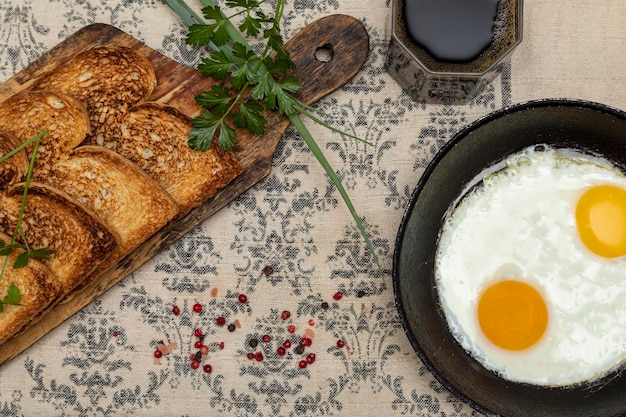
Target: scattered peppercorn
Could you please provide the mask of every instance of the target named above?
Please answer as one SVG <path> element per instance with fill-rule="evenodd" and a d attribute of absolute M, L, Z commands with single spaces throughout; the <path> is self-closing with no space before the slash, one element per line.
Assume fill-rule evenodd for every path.
<path fill-rule="evenodd" d="M 265 343 L 269 343 L 271 339 L 271 338 L 268 334 L 262 336 L 262 341 Z"/>
<path fill-rule="evenodd" d="M 225 317 L 221 316 L 216 319 L 217 326 L 224 326 L 226 322 L 226 321 Z"/>
<path fill-rule="evenodd" d="M 201 304 L 200 303 L 196 303 L 195 305 L 194 303 L 193 310 L 194 312 L 199 313 L 201 312 L 203 308 Z"/>
<path fill-rule="evenodd" d="M 157 349 L 154 352 L 154 357 L 157 358 L 157 359 L 162 357 L 162 353 L 161 350 Z"/>
<path fill-rule="evenodd" d="M 180 314 L 180 308 L 178 306 L 174 305 L 172 308 L 172 313 L 177 316 Z"/>
<path fill-rule="evenodd" d="M 336 342 L 337 347 L 341 349 L 342 348 L 345 346 L 345 342 L 341 339 Z"/>
<path fill-rule="evenodd" d="M 192 369 L 196 369 L 198 368 L 200 364 L 199 361 L 195 360 L 193 361 L 192 361 L 190 365 Z"/>
<path fill-rule="evenodd" d="M 236 328 L 236 326 L 232 323 L 227 326 L 229 327 L 227 327 L 229 332 L 234 332 Z"/>
<path fill-rule="evenodd" d="M 207 345 L 202 345 L 200 348 L 200 352 L 204 355 L 206 355 L 208 353 L 209 349 Z"/>
<path fill-rule="evenodd" d="M 300 354 L 304 353 L 305 347 L 302 345 L 300 345 L 296 347 L 294 351 L 296 354 Z"/>
<path fill-rule="evenodd" d="M 248 354 L 246 355 L 249 360 L 251 360 L 255 358 L 255 354 L 251 352 L 248 352 L 250 353 L 246 353 Z"/>
<path fill-rule="evenodd" d="M 339 300 L 343 297 L 343 293 L 340 291 L 336 292 L 333 296 L 333 299 L 338 301 Z"/>
<path fill-rule="evenodd" d="M 330 307 L 329 306 L 328 302 L 324 301 L 321 305 L 322 309 L 326 310 Z"/>
<path fill-rule="evenodd" d="M 263 273 L 267 276 L 271 275 L 274 272 L 272 267 L 270 266 L 265 266 L 263 269 Z"/>
<path fill-rule="evenodd" d="M 194 331 L 194 335 L 199 338 L 201 338 L 203 335 L 202 331 L 200 329 L 196 328 Z"/>
<path fill-rule="evenodd" d="M 202 342 L 203 341 L 199 340 L 195 342 L 194 345 L 195 348 L 200 348 L 202 346 Z"/>
<path fill-rule="evenodd" d="M 203 369 L 205 373 L 211 373 L 212 371 L 212 366 L 209 364 L 205 364 L 207 365 L 204 365 Z"/>
<path fill-rule="evenodd" d="M 202 355 L 201 351 L 197 351 L 195 355 L 195 359 L 198 361 L 200 361 L 202 357 Z"/>
<path fill-rule="evenodd" d="M 277 354 L 281 356 L 284 356 L 286 353 L 286 349 L 282 346 L 281 346 L 277 348 Z"/>
<path fill-rule="evenodd" d="M 289 333 L 294 333 L 296 329 L 295 325 L 291 324 L 289 325 L 288 325 L 287 329 Z"/>
<path fill-rule="evenodd" d="M 283 320 L 287 320 L 291 315 L 292 314 L 288 311 L 286 310 L 281 313 L 281 319 Z"/>
<path fill-rule="evenodd" d="M 249 341 L 249 343 L 250 347 L 255 348 L 258 346 L 258 340 L 254 338 Z"/>
<path fill-rule="evenodd" d="M 315 360 L 316 359 L 316 355 L 313 353 L 309 353 L 306 358 L 306 360 L 308 364 L 312 364 Z"/>
<path fill-rule="evenodd" d="M 246 303 L 247 301 L 247 296 L 244 294 L 240 294 L 238 297 L 239 302 L 242 303 Z"/>
<path fill-rule="evenodd" d="M 263 361 L 264 357 L 262 352 L 257 352 L 254 356 L 256 361 L 260 362 Z"/>
<path fill-rule="evenodd" d="M 366 294 L 366 292 L 362 290 L 359 290 L 357 293 L 357 297 L 360 298 L 364 297 Z"/>
<path fill-rule="evenodd" d="M 292 345 L 290 341 L 289 340 L 285 340 L 282 345 L 285 349 L 289 349 L 291 346 Z"/>
<path fill-rule="evenodd" d="M 299 368 L 303 369 L 307 367 L 307 361 L 305 360 L 301 360 L 298 365 L 299 367 Z"/>

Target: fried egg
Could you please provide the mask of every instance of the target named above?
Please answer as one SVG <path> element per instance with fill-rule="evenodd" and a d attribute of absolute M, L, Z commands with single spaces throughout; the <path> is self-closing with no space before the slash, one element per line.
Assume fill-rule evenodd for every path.
<path fill-rule="evenodd" d="M 446 217 L 440 232 L 435 265 L 435 281 L 441 306 L 451 332 L 461 346 L 485 367 L 509 380 L 540 385 L 568 385 L 596 379 L 619 366 L 626 360 L 626 176 L 608 164 L 574 155 L 563 156 L 559 150 L 532 147 L 507 159 L 505 168 L 485 176 L 480 183 L 465 194 Z"/>

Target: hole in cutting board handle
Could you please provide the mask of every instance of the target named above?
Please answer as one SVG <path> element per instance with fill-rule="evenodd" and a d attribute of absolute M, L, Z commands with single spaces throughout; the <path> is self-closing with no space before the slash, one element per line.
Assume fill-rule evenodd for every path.
<path fill-rule="evenodd" d="M 327 43 L 317 48 L 315 52 L 315 58 L 319 61 L 325 63 L 329 62 L 333 59 L 334 53 L 333 47 L 331 44 Z"/>

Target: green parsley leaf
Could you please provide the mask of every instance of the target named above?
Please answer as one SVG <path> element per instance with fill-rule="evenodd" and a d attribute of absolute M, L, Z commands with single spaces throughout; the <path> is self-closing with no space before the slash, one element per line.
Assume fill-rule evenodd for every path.
<path fill-rule="evenodd" d="M 13 284 L 8 287 L 7 293 L 3 300 L 3 303 L 8 304 L 18 304 L 21 299 L 21 293 L 19 289 L 16 285 Z"/>
<path fill-rule="evenodd" d="M 234 113 L 232 117 L 237 127 L 246 127 L 251 133 L 261 135 L 265 133 L 265 127 L 268 121 L 261 114 L 264 108 L 261 104 L 252 100 L 249 100 L 241 104 L 238 111 Z"/>
<path fill-rule="evenodd" d="M 209 120 L 209 124 L 214 121 L 208 117 L 215 115 L 224 115 L 227 111 L 232 98 L 230 95 L 230 89 L 227 87 L 219 85 L 213 85 L 210 90 L 205 91 L 199 94 L 195 98 L 196 102 L 205 109 L 213 111 L 211 112 L 202 112 L 199 118 Z M 193 122 L 195 126 L 201 124 L 196 127 L 206 127 L 206 124 L 203 124 L 201 120 Z"/>

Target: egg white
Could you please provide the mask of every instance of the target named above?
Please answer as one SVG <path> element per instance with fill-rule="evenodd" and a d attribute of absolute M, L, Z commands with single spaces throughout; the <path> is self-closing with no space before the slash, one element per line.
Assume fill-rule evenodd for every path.
<path fill-rule="evenodd" d="M 575 210 L 578 199 L 588 186 L 612 184 L 626 188 L 626 177 L 617 169 L 588 160 L 561 158 L 554 150 L 536 151 L 530 148 L 508 159 L 506 169 L 484 177 L 481 185 L 467 194 L 445 220 L 440 234 L 435 269 L 435 279 L 442 308 L 452 333 L 459 343 L 484 366 L 509 380 L 540 385 L 569 385 L 597 378 L 626 360 L 626 259 L 607 259 L 594 255 L 582 243 L 575 226 Z M 476 304 L 481 292 L 497 279 L 514 278 L 525 281 L 541 292 L 548 307 L 549 323 L 543 338 L 532 347 L 522 351 L 508 351 L 495 346 L 482 334 L 477 321 Z"/>

